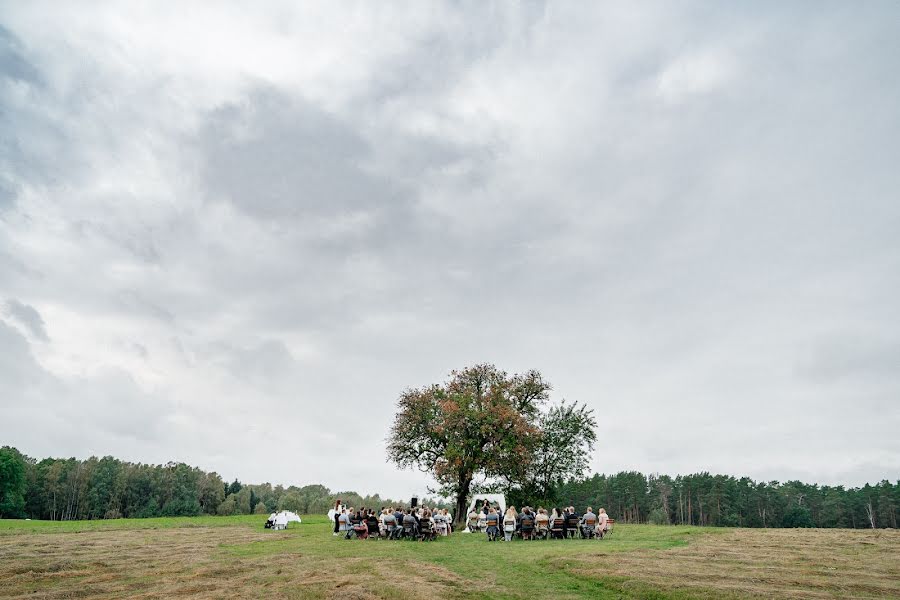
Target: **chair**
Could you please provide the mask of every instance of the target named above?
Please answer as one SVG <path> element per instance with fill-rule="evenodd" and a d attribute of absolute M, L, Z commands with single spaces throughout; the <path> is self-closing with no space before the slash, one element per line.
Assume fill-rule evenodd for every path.
<path fill-rule="evenodd" d="M 550 526 L 549 521 L 536 521 L 534 537 L 540 539 L 548 539 L 550 532 Z"/>
<path fill-rule="evenodd" d="M 449 530 L 448 523 L 442 519 L 438 521 L 437 520 L 435 525 L 437 531 L 437 535 L 446 536 L 448 535 L 448 528 Z"/>
<path fill-rule="evenodd" d="M 409 522 L 404 522 L 402 526 L 402 537 L 409 539 L 416 539 L 417 535 L 417 530 L 415 523 Z"/>
<path fill-rule="evenodd" d="M 366 524 L 368 531 L 368 536 L 372 538 L 377 540 L 381 537 L 380 526 L 379 522 L 377 518 L 371 518 L 366 520 Z"/>
<path fill-rule="evenodd" d="M 596 518 L 587 518 L 581 528 L 582 538 L 587 539 L 593 538 L 594 536 L 596 525 Z"/>
<path fill-rule="evenodd" d="M 521 536 L 523 540 L 529 540 L 533 538 L 535 529 L 535 523 L 533 519 L 527 516 L 526 516 L 521 519 L 520 526 L 520 530 Z"/>
<path fill-rule="evenodd" d="M 565 536 L 565 522 L 563 518 L 558 518 L 553 520 L 550 531 L 550 537 L 556 539 L 563 539 Z"/>
<path fill-rule="evenodd" d="M 569 514 L 566 519 L 566 528 L 568 532 L 568 537 L 574 538 L 578 529 L 579 531 L 580 520 L 577 515 L 573 514 Z"/>
<path fill-rule="evenodd" d="M 615 523 L 615 519 L 607 519 L 605 527 L 598 528 L 598 536 L 601 540 L 606 536 L 612 533 L 613 527 Z"/>
<path fill-rule="evenodd" d="M 433 525 L 430 521 L 426 519 L 422 519 L 420 522 L 420 528 L 419 537 L 424 541 L 432 541 L 436 539 L 435 529 Z"/>

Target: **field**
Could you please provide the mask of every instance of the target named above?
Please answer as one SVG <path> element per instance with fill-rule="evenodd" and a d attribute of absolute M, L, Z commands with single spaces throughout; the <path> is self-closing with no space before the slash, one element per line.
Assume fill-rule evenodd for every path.
<path fill-rule="evenodd" d="M 341 540 L 332 536 L 325 517 L 308 517 L 302 525 L 278 533 L 263 529 L 260 516 L 243 516 L 72 522 L 0 521 L 0 598 L 283 598 L 412 599 L 499 598 L 508 599 L 543 598 L 566 599 L 597 598 L 900 598 L 900 532 L 891 530 L 759 530 L 619 525 L 611 538 L 601 541 L 571 541 L 487 543 L 482 535 L 459 534 L 431 543 Z"/>

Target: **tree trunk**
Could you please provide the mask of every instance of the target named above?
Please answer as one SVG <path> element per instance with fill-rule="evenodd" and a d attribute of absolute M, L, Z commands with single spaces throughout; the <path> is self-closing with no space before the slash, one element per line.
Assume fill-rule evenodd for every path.
<path fill-rule="evenodd" d="M 464 476 L 459 479 L 456 497 L 456 509 L 454 517 L 455 522 L 460 530 L 462 526 L 464 526 L 467 520 L 467 501 L 470 487 L 472 481 L 471 477 L 466 477 Z"/>
<path fill-rule="evenodd" d="M 870 501 L 865 505 L 867 517 L 870 523 L 872 529 L 876 528 L 875 522 L 874 513 L 871 501 Z"/>

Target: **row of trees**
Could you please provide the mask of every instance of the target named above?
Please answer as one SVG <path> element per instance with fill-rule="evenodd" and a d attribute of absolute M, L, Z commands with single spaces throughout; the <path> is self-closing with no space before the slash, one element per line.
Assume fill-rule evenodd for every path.
<path fill-rule="evenodd" d="M 0 447 L 0 517 L 27 517 L 37 519 L 63 520 L 137 517 L 252 514 L 267 514 L 276 510 L 292 510 L 301 514 L 324 514 L 339 496 L 346 505 L 379 507 L 401 503 L 378 496 L 361 496 L 354 492 L 334 492 L 321 485 L 294 486 L 250 485 L 224 482 L 219 475 L 180 463 L 161 465 L 135 464 L 108 457 L 79 460 L 73 458 L 36 460 L 23 455 L 13 448 Z M 552 486 L 552 497 L 525 497 L 521 488 L 503 488 L 512 503 L 550 506 L 603 507 L 619 522 L 754 527 L 805 527 L 896 528 L 900 496 L 900 482 L 887 482 L 855 488 L 816 485 L 797 482 L 757 482 L 750 479 L 704 473 L 682 476 L 648 475 L 634 471 L 572 479 Z M 442 503 L 427 498 L 428 506 Z"/>
<path fill-rule="evenodd" d="M 321 485 L 309 485 L 302 487 L 265 484 L 245 485 L 238 481 L 226 482 L 215 472 L 209 473 L 182 463 L 155 465 L 125 462 L 109 456 L 84 460 L 47 458 L 39 461 L 23 455 L 16 448 L 4 447 L 0 449 L 0 517 L 64 520 L 177 516 L 253 514 L 267 514 L 276 510 L 290 510 L 303 514 L 327 512 L 337 495 L 350 506 L 380 506 L 393 503 L 388 499 L 349 492 L 336 493 Z"/>
<path fill-rule="evenodd" d="M 874 486 L 868 484 L 859 488 L 846 488 L 842 486 L 822 486 L 794 481 L 757 482 L 750 479 L 704 473 L 673 477 L 665 475 L 645 475 L 638 472 L 622 472 L 612 475 L 596 475 L 583 479 L 574 479 L 561 485 L 557 491 L 559 502 L 564 505 L 604 507 L 612 517 L 623 522 L 640 523 L 754 527 L 896 528 L 900 506 L 900 481 L 893 483 L 885 480 Z"/>

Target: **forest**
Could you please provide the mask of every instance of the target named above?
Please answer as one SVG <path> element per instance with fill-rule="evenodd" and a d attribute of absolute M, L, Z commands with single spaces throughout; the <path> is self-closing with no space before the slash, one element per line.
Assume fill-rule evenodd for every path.
<path fill-rule="evenodd" d="M 8 446 L 0 449 L 0 517 L 64 520 L 210 515 L 263 514 L 284 509 L 304 514 L 324 514 L 339 496 L 345 505 L 378 507 L 398 503 L 378 495 L 364 496 L 351 491 L 335 492 L 322 485 L 288 486 L 223 481 L 219 474 L 176 462 L 159 465 L 126 462 L 112 457 L 33 459 Z M 900 482 L 885 481 L 864 487 L 822 486 L 797 482 L 757 482 L 750 479 L 704 473 L 675 476 L 624 472 L 572 479 L 554 486 L 556 506 L 604 507 L 613 519 L 629 523 L 682 524 L 702 526 L 896 528 L 900 493 Z M 531 502 L 510 491 L 508 500 L 517 505 Z"/>
<path fill-rule="evenodd" d="M 761 527 L 880 528 L 897 528 L 897 509 L 900 505 L 900 481 L 891 482 L 884 480 L 877 484 L 856 488 L 840 486 L 823 486 L 796 481 L 778 482 L 758 482 L 746 477 L 702 473 L 673 477 L 655 474 L 647 475 L 635 471 L 606 475 L 596 474 L 588 478 L 569 481 L 559 486 L 555 492 L 563 505 L 604 507 L 614 519 L 630 523 L 675 524 L 710 526 Z"/>

